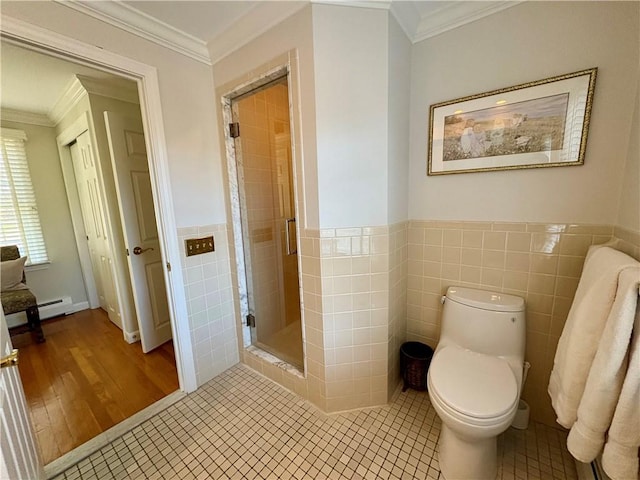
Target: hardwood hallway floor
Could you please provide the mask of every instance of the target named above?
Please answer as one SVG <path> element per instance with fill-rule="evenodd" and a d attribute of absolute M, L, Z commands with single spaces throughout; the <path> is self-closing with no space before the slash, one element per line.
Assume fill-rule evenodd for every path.
<path fill-rule="evenodd" d="M 146 355 L 142 351 L 140 343 L 126 344 L 121 331 L 111 323 L 103 309 L 94 309 L 42 322 L 46 343 L 36 344 L 28 333 L 11 338 L 15 348 L 20 348 L 19 369 L 38 442 L 45 465 L 179 388 L 173 346 L 171 340 Z"/>

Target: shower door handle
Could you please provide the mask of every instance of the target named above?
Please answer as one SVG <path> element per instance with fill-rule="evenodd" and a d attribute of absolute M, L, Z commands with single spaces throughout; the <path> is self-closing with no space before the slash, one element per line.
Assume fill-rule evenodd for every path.
<path fill-rule="evenodd" d="M 291 217 L 293 218 L 289 218 L 285 219 L 285 234 L 286 254 L 289 255 L 293 255 L 297 253 L 296 249 L 292 250 L 291 247 L 290 229 L 290 225 L 291 223 L 296 221 L 295 217 Z"/>

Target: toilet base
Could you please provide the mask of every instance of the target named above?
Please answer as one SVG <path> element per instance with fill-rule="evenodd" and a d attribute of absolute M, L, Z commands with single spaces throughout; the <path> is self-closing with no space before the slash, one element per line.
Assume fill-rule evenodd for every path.
<path fill-rule="evenodd" d="M 442 474 L 446 480 L 495 480 L 497 473 L 497 437 L 477 438 L 470 441 L 459 436 L 443 422 L 439 442 L 439 464 Z"/>

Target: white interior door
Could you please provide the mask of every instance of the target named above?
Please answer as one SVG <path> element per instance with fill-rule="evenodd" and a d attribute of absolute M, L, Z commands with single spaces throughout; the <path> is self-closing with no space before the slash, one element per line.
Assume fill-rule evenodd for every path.
<path fill-rule="evenodd" d="M 116 181 L 116 186 L 125 239 L 125 244 L 128 251 L 128 262 L 143 351 L 148 352 L 172 338 L 169 310 L 167 301 L 163 266 L 157 229 L 146 148 L 141 118 L 130 118 L 111 112 L 104 112 L 111 158 Z"/>
<path fill-rule="evenodd" d="M 0 479 L 44 479 L 44 473 L 42 462 L 35 440 L 24 393 L 17 365 L 3 367 L 0 370 Z M 0 307 L 0 353 L 3 359 L 11 354 L 13 350 L 4 313 Z"/>
<path fill-rule="evenodd" d="M 70 150 L 84 224 L 100 305 L 108 314 L 110 320 L 122 330 L 122 322 L 113 275 L 113 264 L 108 243 L 104 213 L 104 206 L 101 200 L 98 175 L 89 133 L 87 130 L 77 137 L 76 142 L 70 146 Z"/>

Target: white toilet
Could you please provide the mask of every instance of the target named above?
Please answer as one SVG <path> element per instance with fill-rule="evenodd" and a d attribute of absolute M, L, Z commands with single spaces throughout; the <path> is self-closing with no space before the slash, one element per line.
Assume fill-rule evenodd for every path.
<path fill-rule="evenodd" d="M 523 298 L 505 294 L 451 286 L 443 298 L 444 306 L 440 339 L 429 368 L 427 384 L 430 400 L 443 423 L 439 443 L 439 466 L 446 480 L 471 479 L 495 479 L 497 472 L 497 436 L 509 427 L 517 411 L 522 381 L 525 344 L 525 306 Z"/>

